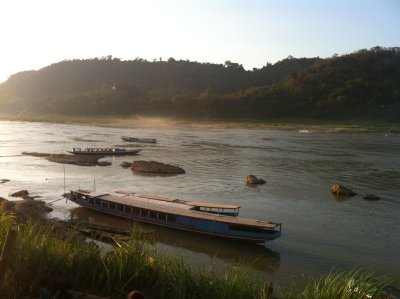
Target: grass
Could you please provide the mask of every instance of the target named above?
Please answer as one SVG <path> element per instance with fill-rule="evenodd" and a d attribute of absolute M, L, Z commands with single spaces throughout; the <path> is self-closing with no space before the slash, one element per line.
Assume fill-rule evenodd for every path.
<path fill-rule="evenodd" d="M 331 273 L 318 279 L 308 277 L 306 285 L 303 291 L 297 294 L 287 294 L 287 298 L 302 299 L 317 299 L 321 298 L 328 299 L 360 299 L 371 298 L 370 295 L 374 298 L 387 298 L 385 297 L 379 297 L 378 295 L 388 283 L 390 279 L 382 277 L 377 279 L 372 271 L 364 272 L 358 269 L 346 272 Z"/>
<path fill-rule="evenodd" d="M 30 220 L 26 223 L 18 225 L 18 235 L 17 240 L 3 286 L 0 290 L 0 298 L 13 298 L 38 297 L 40 291 L 44 288 L 51 290 L 52 298 L 61 298 L 63 293 L 69 290 L 81 291 L 112 298 L 125 298 L 126 294 L 134 289 L 142 291 L 151 298 L 263 298 L 257 295 L 262 287 L 262 282 L 255 279 L 250 272 L 237 269 L 226 269 L 222 276 L 213 269 L 193 272 L 187 264 L 179 257 L 158 253 L 149 242 L 143 242 L 144 235 L 133 236 L 131 241 L 121 247 L 108 252 L 105 256 L 101 256 L 99 248 L 90 242 L 83 242 L 81 237 L 75 233 L 70 233 L 61 238 L 54 232 L 52 228 L 43 222 Z M 6 226 L 1 226 L 0 246 L 3 246 Z M 2 223 L 10 221 L 9 216 L 1 216 Z"/>
<path fill-rule="evenodd" d="M 212 266 L 194 271 L 179 257 L 157 252 L 150 242 L 144 242 L 145 235 L 141 234 L 133 235 L 130 242 L 114 249 L 103 255 L 94 243 L 85 241 L 76 233 L 61 234 L 43 221 L 30 221 L 18 225 L 18 237 L 3 285 L 0 289 L 0 298 L 17 298 L 38 297 L 41 291 L 46 290 L 51 294 L 50 298 L 63 298 L 63 294 L 68 290 L 82 291 L 110 298 L 125 298 L 126 294 L 133 290 L 139 290 L 145 293 L 147 298 L 256 298 L 264 299 L 269 298 L 268 284 L 255 276 L 251 269 L 231 267 L 218 271 Z M 329 298 L 341 299 L 350 298 L 365 298 L 366 294 L 382 290 L 389 281 L 384 278 L 377 279 L 373 273 L 357 271 L 333 273 L 318 279 L 309 278 L 304 289 L 300 290 L 293 289 L 279 294 L 275 294 L 276 298 L 300 299 Z M 13 214 L 3 214 L 0 218 L 0 246 L 3 246 L 6 230 L 12 226 L 16 228 Z"/>

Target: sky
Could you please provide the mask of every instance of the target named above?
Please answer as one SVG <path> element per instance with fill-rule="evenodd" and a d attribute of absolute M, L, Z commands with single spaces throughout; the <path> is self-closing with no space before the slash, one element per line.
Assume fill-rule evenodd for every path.
<path fill-rule="evenodd" d="M 123 60 L 132 60 L 138 57 L 149 60 L 170 58 L 222 64 L 228 60 L 242 64 L 245 69 L 262 68 L 267 62 L 274 63 L 291 55 L 295 57 L 330 57 L 335 54 L 340 55 L 375 46 L 400 47 L 400 0 L 180 0 L 0 0 L 0 82 L 5 81 L 12 74 L 27 70 L 36 70 L 66 59 L 86 59 L 110 55 Z"/>

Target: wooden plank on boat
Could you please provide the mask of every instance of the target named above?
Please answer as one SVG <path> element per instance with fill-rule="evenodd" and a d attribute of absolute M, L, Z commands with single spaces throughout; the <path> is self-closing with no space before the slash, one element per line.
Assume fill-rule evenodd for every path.
<path fill-rule="evenodd" d="M 174 202 L 178 200 L 178 198 L 166 197 L 155 195 L 149 194 L 146 194 L 142 195 L 137 196 L 139 197 L 149 199 L 164 201 L 170 202 Z"/>
<path fill-rule="evenodd" d="M 78 192 L 86 194 L 90 194 L 92 191 L 85 189 L 78 189 Z"/>
<path fill-rule="evenodd" d="M 231 205 L 217 204 L 201 202 L 191 201 L 185 201 L 185 204 L 197 207 L 211 208 L 228 209 L 239 209 L 240 207 L 241 206 L 235 205 Z"/>
<path fill-rule="evenodd" d="M 118 194 L 129 195 L 134 195 L 134 192 L 127 191 L 123 190 L 117 190 L 114 192 Z"/>

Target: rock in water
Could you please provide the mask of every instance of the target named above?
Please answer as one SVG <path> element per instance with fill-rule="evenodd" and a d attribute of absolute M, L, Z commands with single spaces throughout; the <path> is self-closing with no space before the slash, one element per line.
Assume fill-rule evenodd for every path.
<path fill-rule="evenodd" d="M 365 194 L 363 197 L 364 199 L 369 200 L 380 200 L 380 197 L 376 195 L 372 194 Z"/>
<path fill-rule="evenodd" d="M 21 190 L 16 192 L 15 192 L 10 195 L 12 197 L 16 197 L 27 198 L 29 196 L 29 192 L 26 190 Z"/>
<path fill-rule="evenodd" d="M 261 178 L 257 178 L 256 176 L 252 175 L 248 175 L 246 180 L 248 184 L 252 184 L 250 185 L 257 184 L 263 184 L 267 182 L 265 180 Z"/>
<path fill-rule="evenodd" d="M 120 166 L 124 168 L 128 168 L 133 166 L 132 165 L 133 163 L 125 161 L 121 163 Z"/>
<path fill-rule="evenodd" d="M 134 172 L 148 173 L 163 174 L 181 174 L 185 173 L 185 170 L 178 166 L 163 163 L 155 161 L 151 161 L 137 160 L 139 161 L 134 161 L 131 168 Z"/>
<path fill-rule="evenodd" d="M 337 195 L 344 196 L 348 196 L 348 197 L 356 195 L 357 194 L 350 189 L 339 184 L 334 184 L 333 186 L 332 184 L 330 191 L 333 193 Z"/>
<path fill-rule="evenodd" d="M 107 166 L 112 165 L 112 163 L 108 161 L 98 161 L 98 166 Z"/>

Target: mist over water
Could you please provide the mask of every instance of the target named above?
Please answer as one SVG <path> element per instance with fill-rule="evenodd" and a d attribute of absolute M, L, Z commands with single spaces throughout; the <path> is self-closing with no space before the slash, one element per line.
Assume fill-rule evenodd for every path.
<path fill-rule="evenodd" d="M 181 127 L 126 128 L 0 121 L 0 179 L 10 179 L 8 183 L 0 184 L 0 196 L 8 198 L 10 192 L 26 189 L 33 195 L 39 195 L 47 202 L 60 198 L 65 189 L 85 188 L 108 192 L 119 189 L 209 202 L 241 205 L 241 216 L 283 223 L 281 238 L 262 245 L 241 244 L 153 227 L 156 232 L 156 245 L 163 250 L 184 256 L 193 265 L 208 265 L 213 262 L 219 265 L 243 265 L 251 263 L 257 274 L 268 279 L 286 281 L 301 274 L 319 275 L 328 272 L 333 268 L 340 270 L 356 266 L 371 267 L 380 273 L 400 277 L 400 225 L 400 135 L 386 135 L 382 133 L 335 133 L 287 131 L 260 129 L 230 129 Z M 109 167 L 86 167 L 53 163 L 43 158 L 21 155 L 22 152 L 64 153 L 73 147 L 106 147 L 127 145 L 143 149 L 138 156 L 109 157 L 102 159 L 113 163 Z M 174 176 L 159 176 L 139 175 L 121 167 L 120 162 L 134 160 L 152 160 L 179 165 L 186 170 L 186 174 Z M 126 225 L 125 221 L 77 207 L 74 203 L 61 200 L 52 204 L 54 217 L 66 219 L 72 216 L 115 225 Z M 336 199 L 328 189 L 335 183 L 341 183 L 359 194 L 349 199 Z M 158 144 L 133 144 L 120 141 L 122 136 L 157 138 Z M 246 186 L 245 180 L 249 173 L 264 178 L 268 183 L 255 187 Z M 380 201 L 373 202 L 362 199 L 363 193 L 372 193 L 382 197 Z"/>

